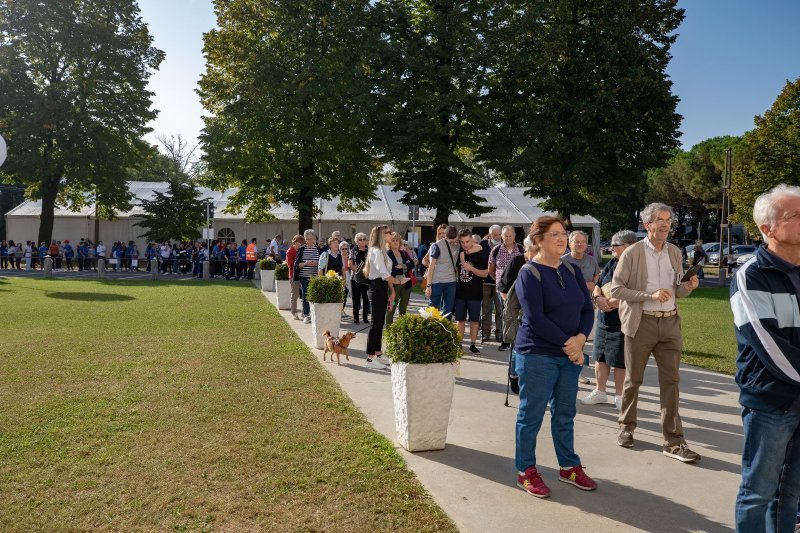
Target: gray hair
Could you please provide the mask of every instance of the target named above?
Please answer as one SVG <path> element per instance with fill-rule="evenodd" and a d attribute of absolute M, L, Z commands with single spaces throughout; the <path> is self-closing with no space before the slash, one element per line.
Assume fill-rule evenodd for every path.
<path fill-rule="evenodd" d="M 657 202 L 654 202 L 644 207 L 641 213 L 641 217 L 642 223 L 650 223 L 654 221 L 658 212 L 662 212 L 667 211 L 672 219 L 674 215 L 673 209 L 669 206 L 665 204 Z"/>
<path fill-rule="evenodd" d="M 800 197 L 800 187 L 780 184 L 769 191 L 760 195 L 755 201 L 753 208 L 753 218 L 755 223 L 758 227 L 765 242 L 768 242 L 768 237 L 760 228 L 761 225 L 773 226 L 777 220 L 783 213 L 778 213 L 778 200 L 783 197 L 789 196 Z"/>
<path fill-rule="evenodd" d="M 575 238 L 579 236 L 585 236 L 588 242 L 588 236 L 584 231 L 580 230 L 573 230 L 569 235 L 568 242 L 571 244 Z"/>
<path fill-rule="evenodd" d="M 367 239 L 367 235 L 365 233 L 361 232 L 357 233 L 356 233 L 354 237 L 355 240 L 363 239 Z"/>
<path fill-rule="evenodd" d="M 617 232 L 613 235 L 611 239 L 611 243 L 614 244 L 631 245 L 636 243 L 638 239 L 634 231 L 628 230 L 622 230 Z"/>
<path fill-rule="evenodd" d="M 493 224 L 489 229 L 489 233 L 491 233 L 495 231 L 499 231 L 501 230 L 501 226 L 498 224 Z"/>
<path fill-rule="evenodd" d="M 524 250 L 527 251 L 535 250 L 537 247 L 530 235 L 527 235 L 523 242 Z"/>
<path fill-rule="evenodd" d="M 502 232 L 504 232 L 508 230 L 515 234 L 516 234 L 516 231 L 514 227 L 510 225 L 506 225 L 502 227 Z"/>
<path fill-rule="evenodd" d="M 316 234 L 314 230 L 312 229 L 308 229 L 303 232 L 303 234 L 304 238 L 313 237 L 317 238 L 316 237 Z"/>

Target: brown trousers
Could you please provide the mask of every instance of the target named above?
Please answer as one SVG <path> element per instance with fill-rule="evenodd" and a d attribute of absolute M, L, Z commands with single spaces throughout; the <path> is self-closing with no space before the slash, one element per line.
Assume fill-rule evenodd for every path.
<path fill-rule="evenodd" d="M 638 394 L 651 353 L 657 364 L 660 390 L 661 422 L 664 445 L 674 446 L 685 442 L 679 412 L 679 367 L 682 348 L 681 324 L 679 315 L 665 318 L 659 318 L 643 315 L 635 337 L 625 336 L 625 357 L 626 373 L 619 422 L 621 429 L 633 432 L 637 425 L 637 412 Z"/>

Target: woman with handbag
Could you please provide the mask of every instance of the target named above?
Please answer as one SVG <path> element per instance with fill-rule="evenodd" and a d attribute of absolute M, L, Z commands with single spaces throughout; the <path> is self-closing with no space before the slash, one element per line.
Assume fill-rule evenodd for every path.
<path fill-rule="evenodd" d="M 353 323 L 359 324 L 359 315 L 363 312 L 363 322 L 368 323 L 368 316 L 370 312 L 370 304 L 368 296 L 368 285 L 359 283 L 356 279 L 355 272 L 364 266 L 366 261 L 368 248 L 367 245 L 367 236 L 363 233 L 357 233 L 355 236 L 355 241 L 354 245 L 350 247 L 349 258 L 349 267 L 351 271 L 351 291 L 353 302 Z"/>
<path fill-rule="evenodd" d="M 382 335 L 385 318 L 385 313 L 380 311 L 387 309 L 390 301 L 394 300 L 395 294 L 394 286 L 398 280 L 391 275 L 391 262 L 386 253 L 386 244 L 393 233 L 387 225 L 378 225 L 371 230 L 365 273 L 370 280 L 368 291 L 370 304 L 373 311 L 373 320 L 368 334 L 366 351 L 367 357 L 366 366 L 371 369 L 388 370 L 391 361 L 383 355 L 382 346 Z"/>
<path fill-rule="evenodd" d="M 387 254 L 392 263 L 391 274 L 397 279 L 398 283 L 394 285 L 395 297 L 392 301 L 386 312 L 385 323 L 389 324 L 393 323 L 395 309 L 399 308 L 399 314 L 402 315 L 406 314 L 411 292 L 412 282 L 410 278 L 413 274 L 414 268 L 414 261 L 401 247 L 402 241 L 401 236 L 396 232 L 391 234 L 391 238 L 387 247 Z"/>

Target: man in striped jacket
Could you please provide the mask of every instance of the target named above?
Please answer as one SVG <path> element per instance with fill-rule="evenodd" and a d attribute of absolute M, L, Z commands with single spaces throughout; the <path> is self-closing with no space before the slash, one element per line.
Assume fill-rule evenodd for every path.
<path fill-rule="evenodd" d="M 747 532 L 764 531 L 795 532 L 800 494 L 800 304 L 800 188 L 780 185 L 756 199 L 753 209 L 753 217 L 766 243 L 735 275 L 730 290 L 738 349 L 736 381 L 740 388 L 744 434 L 744 447 L 742 457 L 742 480 L 736 502 L 736 531 Z"/>

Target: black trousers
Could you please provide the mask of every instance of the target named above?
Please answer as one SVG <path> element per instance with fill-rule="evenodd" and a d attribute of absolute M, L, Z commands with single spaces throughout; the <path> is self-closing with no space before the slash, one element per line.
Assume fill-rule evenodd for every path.
<path fill-rule="evenodd" d="M 368 294 L 369 286 L 358 283 L 351 279 L 351 288 L 353 303 L 353 316 L 354 320 L 357 320 L 362 309 L 362 302 L 363 304 L 363 320 L 365 323 L 368 319 L 368 315 L 370 311 L 370 302 Z"/>
<path fill-rule="evenodd" d="M 373 310 L 371 327 L 368 333 L 366 353 L 369 358 L 376 353 L 381 351 L 383 329 L 385 321 L 385 311 L 388 305 L 388 283 L 382 279 L 376 279 L 371 281 L 368 287 L 368 295 L 371 307 Z"/>

